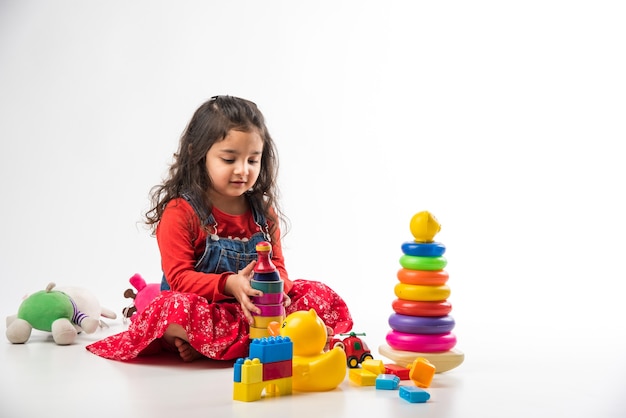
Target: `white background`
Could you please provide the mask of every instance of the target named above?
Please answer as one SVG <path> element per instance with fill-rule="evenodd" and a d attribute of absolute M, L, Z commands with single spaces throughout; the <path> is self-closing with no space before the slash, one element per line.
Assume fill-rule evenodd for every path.
<path fill-rule="evenodd" d="M 437 239 L 446 245 L 457 347 L 466 352 L 466 362 L 540 376 L 549 370 L 581 377 L 566 384 L 604 398 L 597 407 L 614 411 L 626 380 L 624 308 L 624 141 L 626 137 L 626 9 L 619 1 L 442 1 L 438 2 L 368 1 L 61 1 L 0 0 L 0 277 L 2 281 L 0 315 L 15 313 L 24 294 L 43 289 L 48 282 L 86 287 L 97 294 L 102 304 L 118 312 L 129 303 L 122 295 L 132 274 L 141 273 L 148 282 L 159 282 L 161 273 L 157 243 L 141 222 L 150 190 L 165 175 L 179 137 L 194 110 L 213 94 L 230 94 L 254 100 L 262 110 L 279 149 L 282 204 L 292 224 L 283 244 L 290 277 L 324 281 L 339 292 L 351 306 L 357 331 L 367 333 L 371 347 L 384 343 L 401 243 L 410 239 L 409 220 L 417 211 L 430 210 L 443 225 Z M 610 370 L 610 375 L 596 381 L 597 372 Z"/>

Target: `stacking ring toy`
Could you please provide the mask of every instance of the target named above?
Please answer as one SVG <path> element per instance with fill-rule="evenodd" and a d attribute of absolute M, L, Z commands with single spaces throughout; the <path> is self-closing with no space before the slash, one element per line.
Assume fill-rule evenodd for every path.
<path fill-rule="evenodd" d="M 254 327 L 258 328 L 265 329 L 267 330 L 270 323 L 275 322 L 281 324 L 284 320 L 284 316 L 255 316 L 253 317 L 254 321 Z"/>
<path fill-rule="evenodd" d="M 249 338 L 251 339 L 264 338 L 272 336 L 269 332 L 268 328 L 261 328 L 250 326 L 249 329 Z"/>
<path fill-rule="evenodd" d="M 443 285 L 448 281 L 449 275 L 445 270 L 437 270 L 433 271 L 425 270 L 413 270 L 402 268 L 397 272 L 397 277 L 400 282 L 406 284 L 418 285 L 437 286 Z"/>
<path fill-rule="evenodd" d="M 446 247 L 441 243 L 436 242 L 424 243 L 412 241 L 402 243 L 401 249 L 404 254 L 412 256 L 433 257 L 438 257 L 443 255 L 446 251 Z"/>
<path fill-rule="evenodd" d="M 412 285 L 400 283 L 395 285 L 394 291 L 396 296 L 401 299 L 416 301 L 439 301 L 448 299 L 451 291 L 448 285 L 432 286 Z"/>
<path fill-rule="evenodd" d="M 284 306 L 281 304 L 277 304 L 273 305 L 257 305 L 257 307 L 261 310 L 261 314 L 254 314 L 252 315 L 261 316 L 284 316 L 285 314 Z"/>
<path fill-rule="evenodd" d="M 386 340 L 390 347 L 396 350 L 429 353 L 450 351 L 457 343 L 456 336 L 450 332 L 442 334 L 414 334 L 395 331 L 389 331 L 386 336 Z"/>
<path fill-rule="evenodd" d="M 455 321 L 451 316 L 433 317 L 427 317 L 403 315 L 395 313 L 389 316 L 388 323 L 393 330 L 406 333 L 421 334 L 441 334 L 451 332 L 455 325 Z"/>
<path fill-rule="evenodd" d="M 266 293 L 261 296 L 252 296 L 252 302 L 256 305 L 268 305 L 281 304 L 283 301 L 284 293 Z"/>
<path fill-rule="evenodd" d="M 255 280 L 260 281 L 281 281 L 280 275 L 279 275 L 277 271 L 273 271 L 271 272 L 255 272 L 253 276 Z"/>
<path fill-rule="evenodd" d="M 448 315 L 452 309 L 451 303 L 445 300 L 439 301 L 413 301 L 401 299 L 395 299 L 392 303 L 392 309 L 397 313 L 402 315 L 421 316 L 435 317 Z"/>
<path fill-rule="evenodd" d="M 259 290 L 265 294 L 270 293 L 278 293 L 283 294 L 284 284 L 283 280 L 277 281 L 260 281 L 253 279 L 250 281 L 252 289 Z"/>
<path fill-rule="evenodd" d="M 399 261 L 401 266 L 408 269 L 415 270 L 441 270 L 445 268 L 447 264 L 447 260 L 443 256 L 435 257 L 430 257 L 414 256 L 403 254 Z"/>

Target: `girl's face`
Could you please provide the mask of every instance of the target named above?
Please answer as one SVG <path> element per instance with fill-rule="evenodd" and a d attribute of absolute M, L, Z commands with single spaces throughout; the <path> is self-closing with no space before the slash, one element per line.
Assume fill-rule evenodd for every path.
<path fill-rule="evenodd" d="M 261 158 L 263 150 L 263 141 L 257 130 L 246 132 L 230 130 L 224 139 L 212 145 L 206 155 L 206 169 L 213 186 L 209 192 L 211 199 L 216 206 L 224 205 L 236 198 L 241 197 L 245 192 L 253 187 L 257 180 L 261 169 Z"/>

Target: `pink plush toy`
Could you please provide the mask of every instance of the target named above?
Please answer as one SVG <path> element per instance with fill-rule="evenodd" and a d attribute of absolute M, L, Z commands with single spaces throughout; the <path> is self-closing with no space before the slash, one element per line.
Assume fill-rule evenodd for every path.
<path fill-rule="evenodd" d="M 160 294 L 160 283 L 153 283 L 147 284 L 141 275 L 135 273 L 129 280 L 130 284 L 138 291 L 136 292 L 131 289 L 127 289 L 124 293 L 124 297 L 133 299 L 133 303 L 128 307 L 124 308 L 122 312 L 124 318 L 129 318 L 132 320 L 135 314 L 142 312 L 145 308 L 154 298 Z"/>

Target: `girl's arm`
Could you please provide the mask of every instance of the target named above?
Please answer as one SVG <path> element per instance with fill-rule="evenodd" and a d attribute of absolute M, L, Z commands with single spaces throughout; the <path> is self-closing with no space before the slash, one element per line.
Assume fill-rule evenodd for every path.
<path fill-rule="evenodd" d="M 163 272 L 172 290 L 180 292 L 194 293 L 204 297 L 210 302 L 220 295 L 220 284 L 224 282 L 231 273 L 215 274 L 204 273 L 195 271 L 195 263 L 204 250 L 206 234 L 202 230 L 199 220 L 190 204 L 183 199 L 176 199 L 168 203 L 156 231 L 157 240 L 160 252 Z"/>

